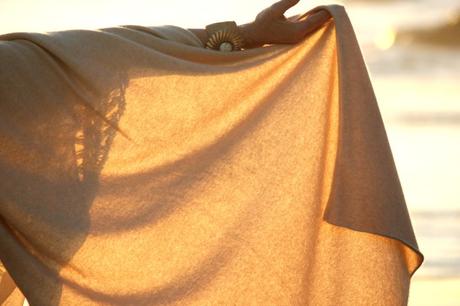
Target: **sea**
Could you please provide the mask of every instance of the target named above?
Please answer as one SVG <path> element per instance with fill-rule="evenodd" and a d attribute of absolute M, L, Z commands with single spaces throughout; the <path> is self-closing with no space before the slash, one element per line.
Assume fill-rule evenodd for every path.
<path fill-rule="evenodd" d="M 347 1 L 345 5 L 352 22 L 370 74 L 381 112 L 419 246 L 426 260 L 414 276 L 414 279 L 440 279 L 460 277 L 460 22 L 460 1 L 440 0 L 382 1 Z M 429 32 L 439 36 L 445 35 L 454 27 L 459 35 L 448 37 L 446 43 L 440 43 L 434 39 L 417 40 L 422 32 Z"/>

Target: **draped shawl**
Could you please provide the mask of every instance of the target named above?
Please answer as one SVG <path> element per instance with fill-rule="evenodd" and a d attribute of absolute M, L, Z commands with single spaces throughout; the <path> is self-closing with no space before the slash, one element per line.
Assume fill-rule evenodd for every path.
<path fill-rule="evenodd" d="M 403 305 L 407 303 L 410 279 L 424 258 L 419 252 L 378 105 L 352 26 L 342 6 L 326 6 L 333 18 L 296 45 L 274 45 L 228 53 L 205 49 L 194 33 L 176 26 L 122 26 L 93 30 L 73 30 L 45 33 L 13 33 L 0 36 L 0 259 L 31 305 Z M 308 18 L 307 12 L 296 19 Z"/>

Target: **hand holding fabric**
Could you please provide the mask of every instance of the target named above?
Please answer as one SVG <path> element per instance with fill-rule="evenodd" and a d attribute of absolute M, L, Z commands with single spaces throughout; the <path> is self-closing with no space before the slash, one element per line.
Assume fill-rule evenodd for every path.
<path fill-rule="evenodd" d="M 292 44 L 300 42 L 307 35 L 322 26 L 327 20 L 331 18 L 330 14 L 325 10 L 320 10 L 312 14 L 304 20 L 295 22 L 294 18 L 287 18 L 283 15 L 287 10 L 297 4 L 300 0 L 281 0 L 261 11 L 253 22 L 239 26 L 246 40 L 245 48 L 251 48 L 261 46 L 265 44 Z"/>

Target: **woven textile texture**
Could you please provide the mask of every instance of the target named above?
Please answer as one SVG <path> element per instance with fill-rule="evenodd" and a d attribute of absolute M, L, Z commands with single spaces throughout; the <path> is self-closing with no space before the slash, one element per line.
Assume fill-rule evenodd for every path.
<path fill-rule="evenodd" d="M 343 6 L 326 6 L 334 18 L 296 45 L 274 45 L 228 53 L 206 49 L 195 35 L 186 29 L 171 25 L 154 27 L 122 26 L 93 30 L 75 30 L 45 33 L 13 33 L 0 36 L 0 258 L 30 305 L 406 305 L 411 276 L 424 259 L 418 249 L 380 112 L 356 38 Z M 308 18 L 309 11 L 296 19 Z"/>

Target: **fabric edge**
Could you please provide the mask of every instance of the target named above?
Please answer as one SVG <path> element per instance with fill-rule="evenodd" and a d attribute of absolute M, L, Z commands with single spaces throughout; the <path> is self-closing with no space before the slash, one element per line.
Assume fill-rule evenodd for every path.
<path fill-rule="evenodd" d="M 331 190 L 323 217 L 323 220 L 329 224 L 358 232 L 379 236 L 396 241 L 400 243 L 409 250 L 413 252 L 412 254 L 416 257 L 416 264 L 410 268 L 408 264 L 409 272 L 409 278 L 411 278 L 424 262 L 424 254 L 420 251 L 416 241 L 408 241 L 402 237 L 387 234 L 379 232 L 369 231 L 357 227 L 353 227 L 348 224 L 338 222 L 329 214 L 331 208 L 330 197 L 333 191 L 334 183 L 336 179 L 336 163 L 333 170 Z M 344 16 L 349 22 L 345 7 L 341 5 L 322 5 L 315 8 L 302 15 L 299 19 L 312 14 L 320 10 L 327 10 L 332 15 L 334 19 L 340 15 Z M 341 71 L 340 58 L 340 52 L 337 52 L 338 61 L 339 87 L 339 112 L 338 129 L 339 137 L 337 145 L 336 160 L 340 153 L 342 128 L 341 129 L 342 117 L 341 119 L 342 112 L 341 108 L 344 102 L 342 95 L 342 84 L 340 80 Z M 340 34 L 336 32 L 337 37 Z M 340 38 L 336 37 L 338 42 Z M 351 23 L 348 24 L 351 28 Z M 406 204 L 402 203 L 407 208 Z"/>

